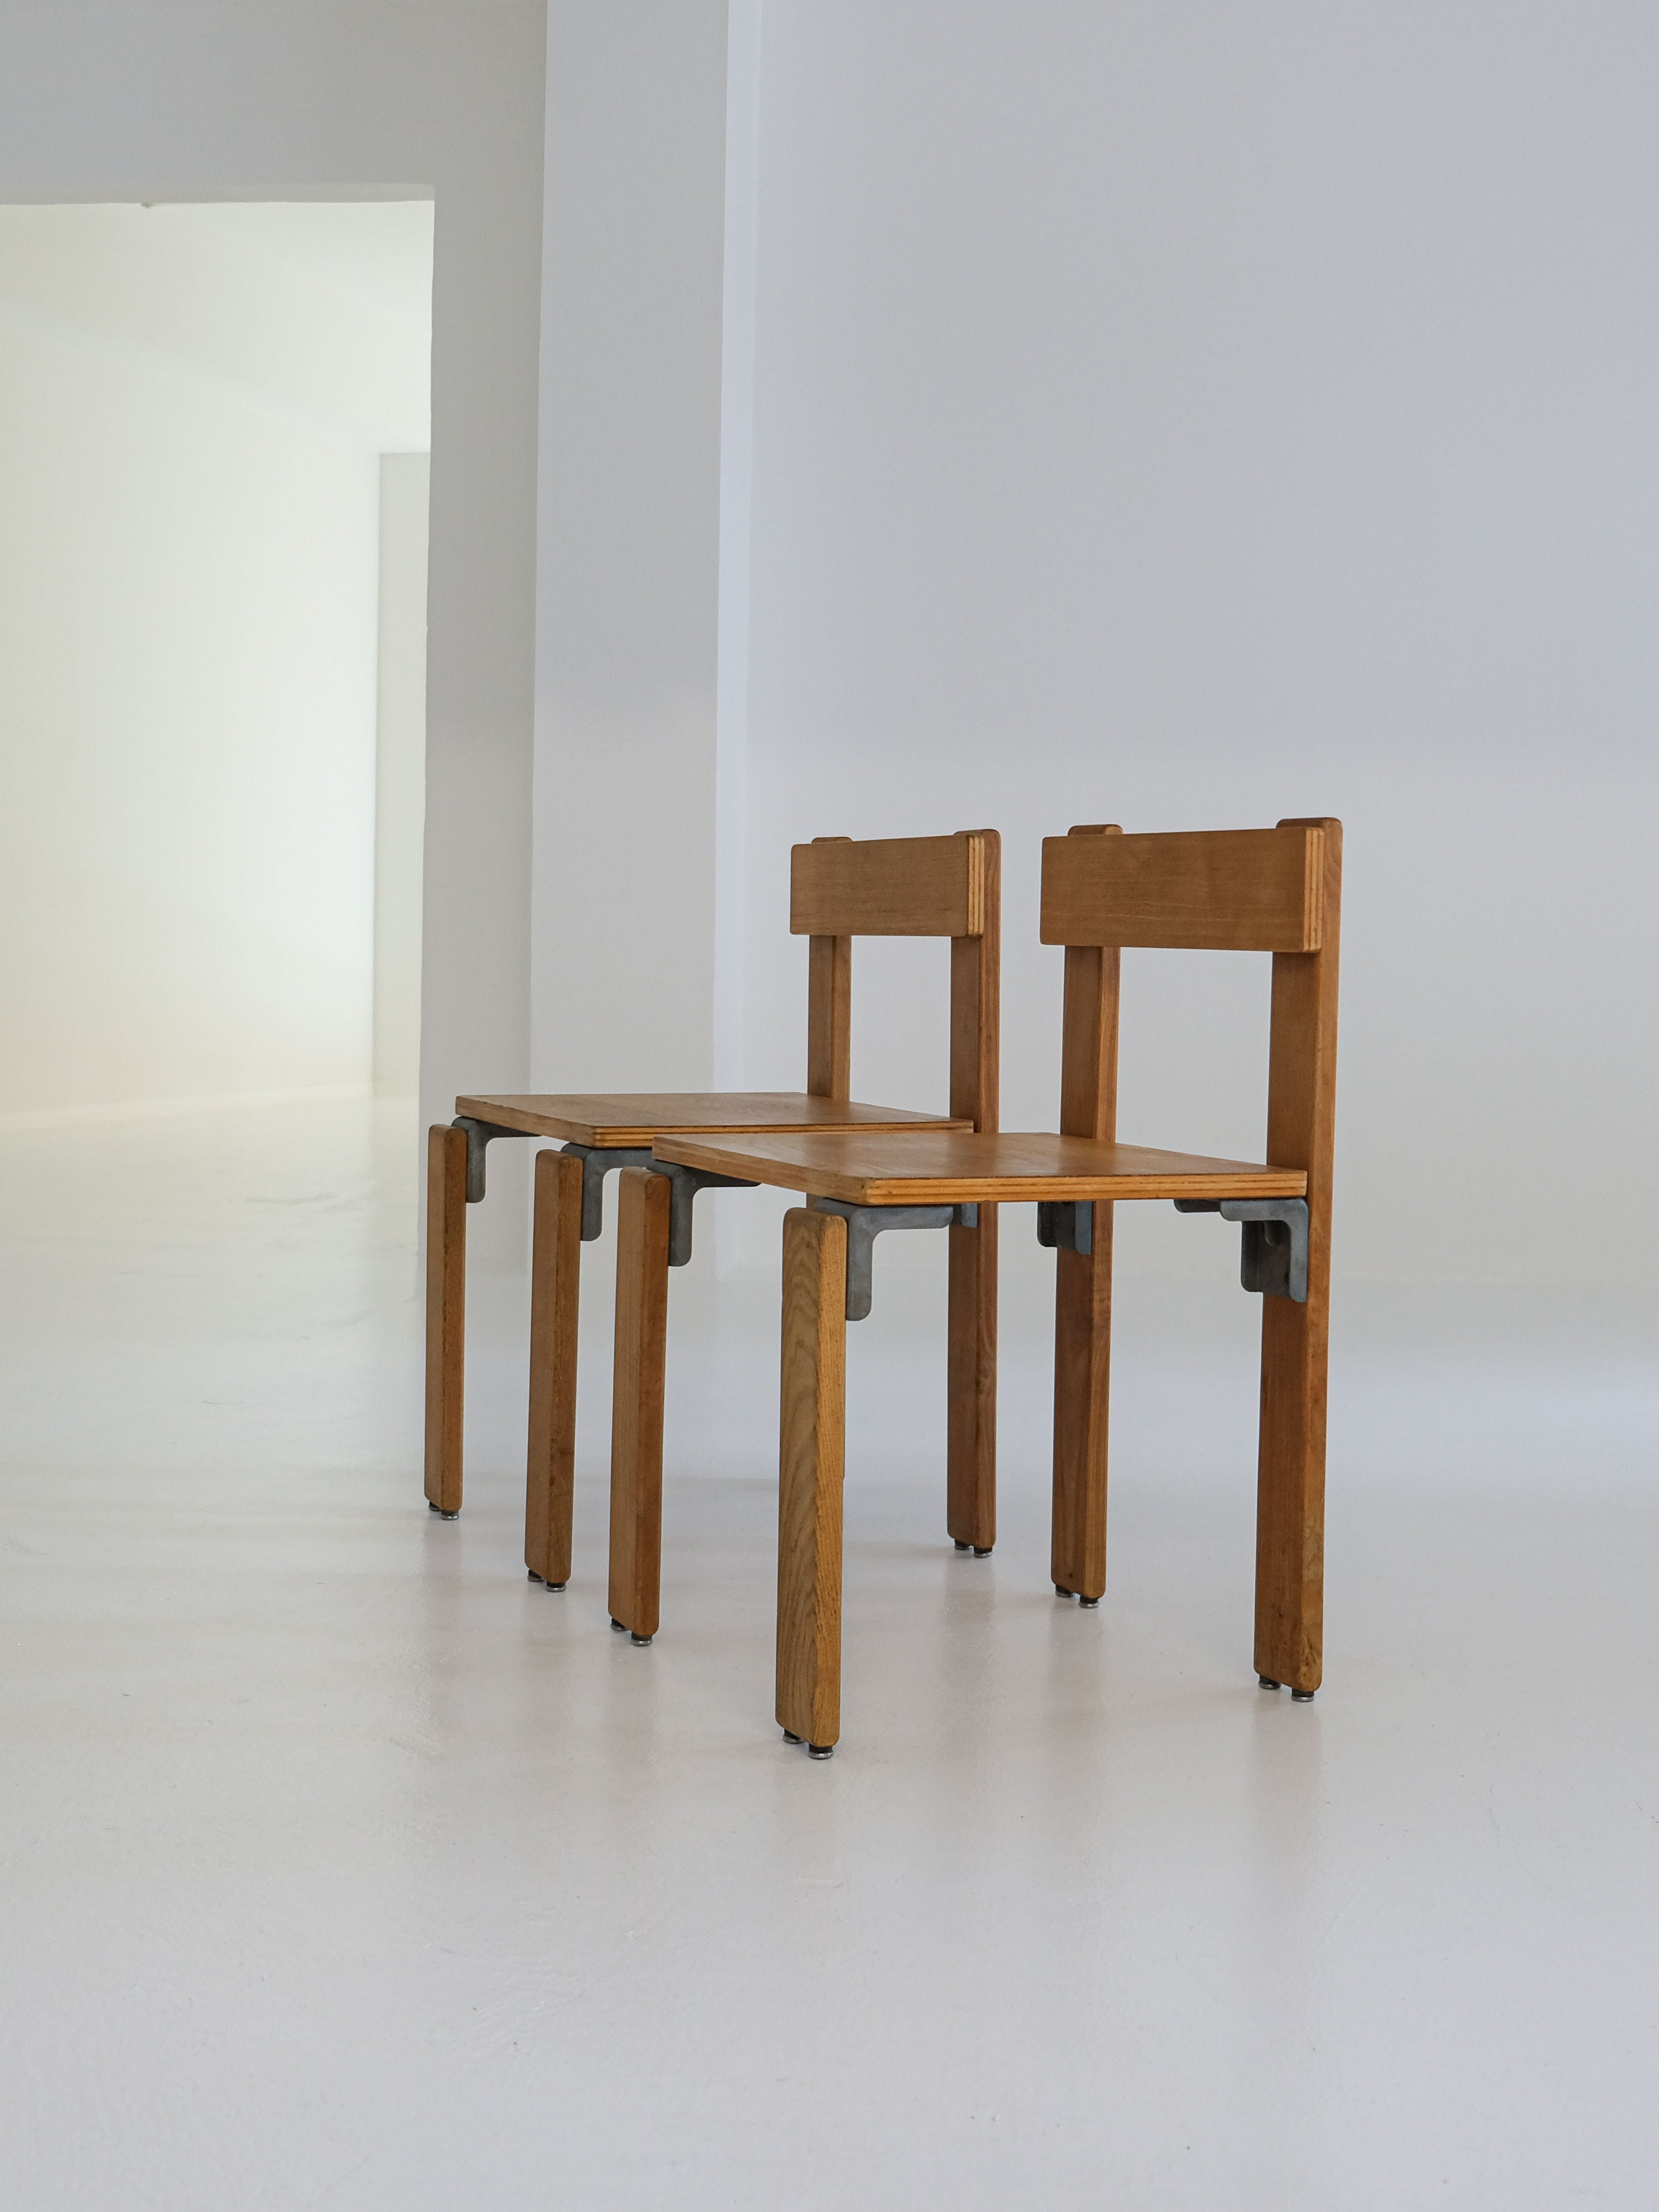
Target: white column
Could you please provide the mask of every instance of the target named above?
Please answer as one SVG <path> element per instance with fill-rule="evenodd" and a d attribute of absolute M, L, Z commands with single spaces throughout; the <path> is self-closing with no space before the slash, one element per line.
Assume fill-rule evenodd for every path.
<path fill-rule="evenodd" d="M 727 0 L 554 0 L 549 23 L 532 975 L 533 1082 L 544 1090 L 702 1088 L 714 1080 L 717 844 L 741 833 L 740 714 L 728 720 L 723 754 L 720 704 L 743 690 L 729 661 L 722 686 L 720 609 L 722 495 L 746 511 L 746 491 L 722 483 L 722 331 L 727 168 Z"/>

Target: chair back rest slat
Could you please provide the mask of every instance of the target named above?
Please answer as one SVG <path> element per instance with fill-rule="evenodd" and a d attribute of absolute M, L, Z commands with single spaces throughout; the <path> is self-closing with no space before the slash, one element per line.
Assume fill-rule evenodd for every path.
<path fill-rule="evenodd" d="M 986 929 L 985 854 L 982 833 L 963 833 L 956 836 L 880 840 L 823 839 L 792 848 L 790 930 L 793 933 L 817 937 L 890 935 L 960 939 L 982 936 Z"/>
<path fill-rule="evenodd" d="M 1322 945 L 1325 872 L 1322 827 L 1300 823 L 1250 830 L 1048 837 L 1043 841 L 1040 939 L 1049 945 L 1244 951 L 1294 953 L 1316 952 Z"/>

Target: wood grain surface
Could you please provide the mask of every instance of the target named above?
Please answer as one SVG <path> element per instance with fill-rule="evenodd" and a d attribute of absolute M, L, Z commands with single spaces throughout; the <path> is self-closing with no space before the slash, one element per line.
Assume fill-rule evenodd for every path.
<path fill-rule="evenodd" d="M 619 1176 L 611 1498 L 609 1600 L 611 1617 L 641 1637 L 653 1637 L 659 1626 L 664 1393 L 671 1189 L 667 1178 L 633 1167 Z"/>
<path fill-rule="evenodd" d="M 1043 840 L 1040 938 L 1044 944 L 1306 952 L 1320 946 L 1324 877 L 1321 824 L 1295 823 L 1268 830 L 1049 838 Z"/>
<path fill-rule="evenodd" d="M 792 849 L 790 932 L 811 936 L 914 935 L 951 938 L 978 935 L 985 925 L 983 848 L 969 832 L 951 836 L 864 841 L 822 839 Z"/>
<path fill-rule="evenodd" d="M 1302 1195 L 1308 1180 L 1300 1168 L 1279 1168 L 1044 1133 L 995 1134 L 933 1130 L 893 1134 L 775 1134 L 707 1139 L 682 1135 L 659 1137 L 653 1145 L 655 1156 L 815 1196 L 834 1197 L 861 1204 L 925 1204 L 973 1201 Z"/>
<path fill-rule="evenodd" d="M 1274 1158 L 1295 1162 L 1306 1170 L 1310 1220 L 1309 1287 L 1305 1304 L 1267 1296 L 1263 1304 L 1256 1587 L 1255 1663 L 1258 1673 L 1300 1690 L 1316 1691 L 1322 1678 L 1324 1507 L 1342 837 L 1340 821 L 1286 825 L 1318 830 L 1322 851 L 1322 942 L 1315 953 L 1277 955 L 1273 964 L 1267 1146 Z"/>
<path fill-rule="evenodd" d="M 840 1735 L 841 1616 L 844 1457 L 846 1224 L 842 1217 L 792 1208 L 784 1220 L 781 1330 L 776 1716 L 780 1727 L 811 1744 L 833 1746 Z"/>
<path fill-rule="evenodd" d="M 1057 1587 L 1092 1600 L 1103 1595 L 1106 1576 L 1110 1343 L 1114 1213 L 1110 1201 L 1093 1205 L 1090 1253 L 1056 1251 L 1051 1576 Z M 1065 956 L 1060 1123 L 1064 1134 L 1085 1142 L 1111 1146 L 1115 1137 L 1121 956 L 1115 946 L 1071 945 Z M 1070 835 L 1095 847 L 1122 840 L 1116 824 L 1074 829 Z"/>
<path fill-rule="evenodd" d="M 583 1168 L 578 1158 L 544 1149 L 536 1155 L 533 1197 L 528 1439 L 526 1504 L 525 1560 L 527 1569 L 548 1583 L 564 1585 L 571 1572 Z"/>
<path fill-rule="evenodd" d="M 734 1132 L 969 1127 L 967 1117 L 873 1105 L 809 1093 L 688 1092 L 656 1094 L 469 1095 L 456 1098 L 456 1113 L 554 1140 L 606 1148 L 644 1148 L 658 1135 L 684 1130 Z"/>
<path fill-rule="evenodd" d="M 459 1511 L 462 1504 L 463 1471 L 466 1210 L 466 1133 L 446 1125 L 435 1125 L 428 1132 L 426 1315 L 425 1493 L 429 1502 L 447 1514 Z"/>
<path fill-rule="evenodd" d="M 952 1226 L 948 1234 L 947 1402 L 947 1532 L 955 1541 L 983 1552 L 994 1547 L 996 1535 L 996 1391 L 998 1316 L 998 1214 L 994 1204 L 982 1205 L 976 1228 Z M 979 866 L 983 885 L 983 928 L 978 936 L 953 938 L 951 949 L 950 1109 L 981 1133 L 995 1133 L 1000 1123 L 1000 838 L 994 830 L 968 833 L 980 843 Z"/>
<path fill-rule="evenodd" d="M 811 938 L 809 953 L 807 1092 L 816 1098 L 844 1101 L 850 1097 L 851 937 L 819 935 Z"/>

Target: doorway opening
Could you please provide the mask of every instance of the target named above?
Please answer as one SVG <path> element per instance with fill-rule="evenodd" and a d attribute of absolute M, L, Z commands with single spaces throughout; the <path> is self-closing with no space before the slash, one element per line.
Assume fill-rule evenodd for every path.
<path fill-rule="evenodd" d="M 433 208 L 406 202 L 0 207 L 0 1129 L 370 1095 L 413 1098 L 418 1060 Z"/>

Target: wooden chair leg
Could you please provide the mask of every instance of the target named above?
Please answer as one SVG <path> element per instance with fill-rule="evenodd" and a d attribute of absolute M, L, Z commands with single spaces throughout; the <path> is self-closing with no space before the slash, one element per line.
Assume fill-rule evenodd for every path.
<path fill-rule="evenodd" d="M 462 1129 L 439 1124 L 429 1130 L 427 1278 L 426 1358 L 425 1494 L 430 1504 L 447 1516 L 459 1512 L 462 1502 L 466 1217 L 466 1136 Z"/>
<path fill-rule="evenodd" d="M 842 1217 L 796 1207 L 785 1216 L 783 1243 L 776 1714 L 781 1729 L 815 1749 L 828 1750 L 839 1739 L 844 1440 L 847 1228 Z"/>
<path fill-rule="evenodd" d="M 1306 1696 L 1316 1691 L 1322 1680 L 1324 1492 L 1328 1347 L 1328 1291 L 1326 1285 L 1315 1279 L 1305 1305 L 1272 1295 L 1263 1298 L 1255 1661 L 1257 1674 Z"/>
<path fill-rule="evenodd" d="M 610 1608 L 612 1620 L 642 1642 L 654 1637 L 659 1620 L 663 1421 L 671 1186 L 667 1178 L 637 1167 L 621 1171 L 619 1184 L 611 1491 Z"/>
<path fill-rule="evenodd" d="M 950 1229 L 947 1425 L 947 1529 L 953 1540 L 983 1553 L 994 1547 L 996 1526 L 997 1208 L 981 1204 L 978 1229 Z"/>
<path fill-rule="evenodd" d="M 1052 1577 L 1054 1585 L 1091 1604 L 1098 1601 L 1105 1589 L 1111 1273 L 1112 1206 L 1098 1202 L 1093 1208 L 1092 1254 L 1061 1250 L 1057 1252 Z"/>
<path fill-rule="evenodd" d="M 537 1154 L 534 1173 L 529 1405 L 525 1559 L 529 1572 L 554 1588 L 564 1588 L 571 1572 L 581 1212 L 583 1169 L 579 1158 L 545 1149 Z"/>

